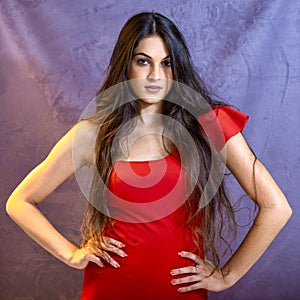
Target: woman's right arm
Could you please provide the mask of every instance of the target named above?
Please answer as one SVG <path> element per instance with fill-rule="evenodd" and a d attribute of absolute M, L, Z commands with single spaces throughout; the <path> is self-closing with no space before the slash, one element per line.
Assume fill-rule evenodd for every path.
<path fill-rule="evenodd" d="M 69 130 L 58 142 L 51 151 L 45 160 L 41 163 L 29 173 L 13 192 L 9 198 L 6 205 L 6 210 L 9 216 L 33 239 L 45 249 L 57 258 L 68 265 L 75 268 L 82 269 L 91 261 L 103 267 L 103 265 L 99 257 L 100 256 L 109 261 L 112 265 L 117 266 L 113 260 L 101 249 L 97 250 L 87 247 L 80 249 L 69 241 L 55 229 L 53 225 L 49 222 L 36 206 L 41 202 L 59 186 L 63 182 L 76 171 L 73 166 L 72 153 L 73 141 L 76 134 L 76 142 L 80 141 L 76 152 L 77 166 L 79 168 L 88 163 L 94 162 L 94 155 L 93 150 L 97 131 L 94 124 L 88 121 L 82 121 Z M 117 241 L 110 241 L 112 245 L 106 250 L 114 252 L 120 255 L 122 244 Z"/>

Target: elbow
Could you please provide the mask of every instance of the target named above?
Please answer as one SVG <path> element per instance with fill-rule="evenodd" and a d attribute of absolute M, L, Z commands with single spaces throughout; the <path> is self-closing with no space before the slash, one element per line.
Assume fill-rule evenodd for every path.
<path fill-rule="evenodd" d="M 293 213 L 292 208 L 288 205 L 287 204 L 288 208 L 287 206 L 285 214 L 288 222 L 289 218 L 290 219 Z"/>
<path fill-rule="evenodd" d="M 285 210 L 284 215 L 284 219 L 282 227 L 284 227 L 288 221 L 291 217 L 293 212 L 290 206 L 288 204 L 288 206 Z"/>
<path fill-rule="evenodd" d="M 277 209 L 278 221 L 279 219 L 283 228 L 285 225 L 291 217 L 293 212 L 292 209 L 288 203 L 285 204 L 280 206 Z"/>
<path fill-rule="evenodd" d="M 291 217 L 293 212 L 291 207 L 290 206 L 287 201 L 283 201 L 269 207 L 265 206 L 260 206 L 259 208 L 259 212 L 269 219 L 278 230 L 281 230 L 286 224 Z"/>
<path fill-rule="evenodd" d="M 9 217 L 13 218 L 16 206 L 16 200 L 11 196 L 10 196 L 6 203 L 6 213 L 7 213 Z"/>
<path fill-rule="evenodd" d="M 10 218 L 14 220 L 15 222 L 18 217 L 18 216 L 24 209 L 24 205 L 27 201 L 19 194 L 15 193 L 13 193 L 8 199 L 6 203 L 6 212 Z"/>
<path fill-rule="evenodd" d="M 285 201 L 282 201 L 280 206 L 279 204 L 279 208 L 280 212 L 282 215 L 286 220 L 287 222 L 291 217 L 293 212 L 291 207 L 288 202 L 286 198 L 285 197 Z"/>

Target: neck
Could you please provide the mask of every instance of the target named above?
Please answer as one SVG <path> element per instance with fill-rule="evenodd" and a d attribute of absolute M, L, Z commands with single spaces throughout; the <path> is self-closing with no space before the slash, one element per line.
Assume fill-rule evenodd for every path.
<path fill-rule="evenodd" d="M 149 104 L 141 103 L 140 102 L 141 107 L 140 112 L 140 114 L 138 118 L 138 122 L 142 125 L 146 126 L 161 125 L 162 123 L 162 115 L 161 117 L 162 109 L 162 103 Z"/>
<path fill-rule="evenodd" d="M 162 117 L 160 114 L 152 113 L 148 113 L 146 114 L 141 114 L 138 118 L 137 126 L 139 126 L 147 128 L 155 128 L 163 126 Z"/>

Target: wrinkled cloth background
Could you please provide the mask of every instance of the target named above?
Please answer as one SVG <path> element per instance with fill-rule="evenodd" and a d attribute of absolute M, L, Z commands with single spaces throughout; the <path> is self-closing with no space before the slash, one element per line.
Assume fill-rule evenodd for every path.
<path fill-rule="evenodd" d="M 78 119 L 82 111 L 93 98 L 102 81 L 115 42 L 122 26 L 131 15 L 144 10 L 161 12 L 173 20 L 179 26 L 186 38 L 196 67 L 214 91 L 244 112 L 250 115 L 250 119 L 244 131 L 248 143 L 270 171 L 287 196 L 294 211 L 293 217 L 260 260 L 233 288 L 221 293 L 210 293 L 210 299 L 251 300 L 299 299 L 300 251 L 299 229 L 300 135 L 299 67 L 300 39 L 299 0 L 268 1 L 264 0 L 249 1 L 219 0 L 187 1 L 101 0 L 1 0 L 0 5 L 0 109 L 1 123 L 0 129 L 1 211 L 1 248 L 0 299 L 39 299 L 48 300 L 80 299 L 83 271 L 70 268 L 54 258 L 31 240 L 5 213 L 5 203 L 10 194 L 27 173 L 43 160 L 58 140 Z M 78 244 L 80 223 L 86 202 L 72 176 L 40 205 L 41 209 L 59 231 L 72 241 Z M 239 242 L 249 227 L 249 214 L 245 208 L 238 213 L 239 224 L 244 225 L 239 231 Z M 232 179 L 233 198 L 236 202 L 243 193 Z M 250 217 L 254 208 L 248 199 L 244 198 L 240 201 L 240 206 L 250 208 Z"/>

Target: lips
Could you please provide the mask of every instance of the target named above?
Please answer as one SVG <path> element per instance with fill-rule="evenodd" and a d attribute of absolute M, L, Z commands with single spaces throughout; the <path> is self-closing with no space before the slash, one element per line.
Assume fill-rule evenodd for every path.
<path fill-rule="evenodd" d="M 146 90 L 151 93 L 155 93 L 159 92 L 162 88 L 161 86 L 153 85 L 147 85 L 149 86 L 145 86 Z"/>

